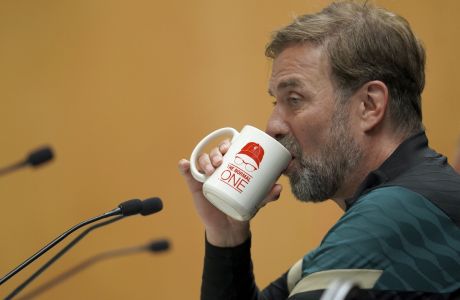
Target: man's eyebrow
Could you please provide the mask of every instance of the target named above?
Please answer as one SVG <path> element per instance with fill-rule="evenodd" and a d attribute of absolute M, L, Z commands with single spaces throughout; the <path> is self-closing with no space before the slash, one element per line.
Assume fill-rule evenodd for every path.
<path fill-rule="evenodd" d="M 285 89 L 291 87 L 299 87 L 303 85 L 301 81 L 299 79 L 295 78 L 289 78 L 278 83 L 276 90 L 280 90 Z M 273 92 L 270 88 L 268 91 L 269 95 L 274 96 L 273 93 Z"/>
<path fill-rule="evenodd" d="M 286 80 L 284 80 L 278 83 L 277 90 L 284 89 L 290 87 L 297 87 L 302 86 L 302 84 L 300 80 L 296 78 L 290 78 Z"/>

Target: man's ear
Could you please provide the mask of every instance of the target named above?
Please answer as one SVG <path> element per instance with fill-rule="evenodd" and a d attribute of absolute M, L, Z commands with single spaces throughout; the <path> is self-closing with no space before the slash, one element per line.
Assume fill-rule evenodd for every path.
<path fill-rule="evenodd" d="M 383 122 L 385 114 L 388 108 L 389 95 L 387 86 L 381 81 L 376 80 L 365 83 L 360 89 L 358 93 L 359 97 L 359 111 L 360 123 L 361 129 L 365 132 L 372 130 L 376 127 Z"/>

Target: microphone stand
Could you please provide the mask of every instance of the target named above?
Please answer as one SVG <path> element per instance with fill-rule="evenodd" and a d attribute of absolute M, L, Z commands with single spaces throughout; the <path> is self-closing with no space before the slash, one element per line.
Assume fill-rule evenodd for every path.
<path fill-rule="evenodd" d="M 27 266 L 45 253 L 69 235 L 80 228 L 86 225 L 97 221 L 105 218 L 121 214 L 121 208 L 117 208 L 98 216 L 82 222 L 74 226 L 62 234 L 44 247 L 25 261 L 18 266 L 7 274 L 2 278 L 0 280 L 0 286 L 4 283 Z"/>
<path fill-rule="evenodd" d="M 62 256 L 72 248 L 82 239 L 93 230 L 98 228 L 115 222 L 125 218 L 125 216 L 119 216 L 109 220 L 96 224 L 88 228 L 75 238 L 65 247 L 61 250 L 49 260 L 41 267 L 28 278 L 7 296 L 4 300 L 11 299 L 19 293 L 48 268 Z"/>
<path fill-rule="evenodd" d="M 33 299 L 39 295 L 74 276 L 80 272 L 103 260 L 114 258 L 121 256 L 129 255 L 147 251 L 154 253 L 160 253 L 169 250 L 170 246 L 170 242 L 166 239 L 157 239 L 145 245 L 139 246 L 126 247 L 107 251 L 97 254 L 81 262 L 73 267 L 50 280 L 36 288 L 27 294 L 19 298 L 19 300 Z M 5 299 L 11 299 L 10 297 Z"/>
<path fill-rule="evenodd" d="M 38 270 L 34 273 L 24 282 L 15 289 L 6 299 L 11 299 L 52 264 L 70 249 L 92 230 L 119 220 L 127 216 L 139 214 L 146 216 L 161 211 L 163 207 L 161 199 L 154 197 L 142 201 L 138 199 L 134 199 L 123 202 L 116 208 L 99 216 L 90 219 L 80 223 L 69 229 L 32 256 L 6 275 L 0 280 L 0 285 L 6 281 L 57 244 L 74 231 L 84 226 L 102 219 L 118 215 L 120 216 L 104 222 L 94 225 L 83 232 L 53 257 Z M 164 242 L 150 248 L 151 251 L 159 251 L 165 247 L 169 247 L 169 242 Z"/>
<path fill-rule="evenodd" d="M 22 161 L 6 167 L 0 168 L 0 176 L 3 176 L 7 174 L 23 167 L 26 165 L 27 165 L 27 163 L 26 161 Z"/>
<path fill-rule="evenodd" d="M 25 167 L 29 165 L 33 167 L 37 167 L 53 159 L 54 155 L 53 150 L 49 147 L 42 147 L 30 153 L 25 160 L 16 163 L 12 165 L 6 167 L 0 168 L 0 176 L 2 176 L 21 168 Z"/>
<path fill-rule="evenodd" d="M 120 256 L 128 255 L 146 251 L 146 248 L 141 246 L 137 246 L 133 247 L 130 247 L 107 251 L 96 255 L 89 258 L 81 262 L 75 266 L 68 270 L 64 272 L 42 285 L 25 295 L 17 299 L 19 300 L 32 299 L 53 287 L 74 276 L 80 272 L 86 269 L 100 261 Z M 8 296 L 5 300 L 13 299 Z"/>

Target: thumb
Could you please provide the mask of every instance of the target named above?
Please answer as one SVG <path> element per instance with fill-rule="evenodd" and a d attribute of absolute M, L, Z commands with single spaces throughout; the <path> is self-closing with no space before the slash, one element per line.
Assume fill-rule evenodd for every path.
<path fill-rule="evenodd" d="M 194 179 L 191 173 L 190 168 L 190 163 L 189 161 L 185 159 L 181 159 L 178 164 L 178 168 L 181 175 L 184 177 L 189 189 L 192 193 L 200 192 L 201 194 L 202 188 L 202 183 Z"/>
<path fill-rule="evenodd" d="M 275 201 L 279 199 L 283 188 L 281 184 L 275 184 L 272 188 L 271 190 L 262 202 L 260 203 L 259 208 L 260 208 L 271 202 Z"/>

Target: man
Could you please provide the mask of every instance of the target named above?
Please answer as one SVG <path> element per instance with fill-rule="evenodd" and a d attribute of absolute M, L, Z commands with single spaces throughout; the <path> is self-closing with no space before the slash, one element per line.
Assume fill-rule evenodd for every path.
<path fill-rule="evenodd" d="M 188 161 L 180 160 L 179 168 L 186 180 L 206 230 L 206 252 L 201 299 L 308 299 L 318 297 L 334 279 L 347 279 L 355 281 L 364 289 L 379 291 L 449 293 L 460 288 L 460 178 L 447 163 L 445 158 L 429 148 L 423 129 L 421 111 L 421 95 L 424 85 L 425 51 L 404 19 L 383 9 L 352 2 L 341 2 L 332 4 L 317 14 L 301 16 L 288 26 L 276 32 L 266 50 L 266 55 L 274 60 L 268 92 L 275 98 L 273 112 L 268 122 L 267 132 L 281 142 L 292 154 L 293 158 L 285 172 L 290 180 L 292 192 L 300 201 L 322 201 L 332 198 L 346 213 L 329 231 L 318 248 L 307 254 L 287 272 L 260 292 L 255 285 L 251 264 L 249 222 L 238 222 L 226 216 L 216 209 L 203 197 L 200 184 L 191 178 Z M 226 142 L 197 160 L 202 170 L 209 175 L 219 166 L 228 147 Z M 280 196 L 282 186 L 275 185 L 264 203 L 275 200 Z"/>

